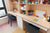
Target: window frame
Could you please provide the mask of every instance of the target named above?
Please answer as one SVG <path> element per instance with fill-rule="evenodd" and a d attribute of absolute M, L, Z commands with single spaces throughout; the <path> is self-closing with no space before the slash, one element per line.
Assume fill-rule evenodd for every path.
<path fill-rule="evenodd" d="M 2 0 L 3 4 L 4 7 L 0 7 L 0 10 L 3 10 L 4 8 L 6 15 L 5 16 L 1 16 L 0 18 L 7 16 L 7 12 L 4 0 Z"/>

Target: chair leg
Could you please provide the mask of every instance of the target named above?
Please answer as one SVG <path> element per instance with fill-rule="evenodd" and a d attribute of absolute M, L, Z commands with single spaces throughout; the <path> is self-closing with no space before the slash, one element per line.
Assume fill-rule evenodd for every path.
<path fill-rule="evenodd" d="M 12 26 L 12 19 L 11 21 L 11 28 Z"/>
<path fill-rule="evenodd" d="M 25 33 L 27 33 L 26 31 Z"/>
<path fill-rule="evenodd" d="M 8 25 L 9 23 L 9 18 L 8 20 Z"/>

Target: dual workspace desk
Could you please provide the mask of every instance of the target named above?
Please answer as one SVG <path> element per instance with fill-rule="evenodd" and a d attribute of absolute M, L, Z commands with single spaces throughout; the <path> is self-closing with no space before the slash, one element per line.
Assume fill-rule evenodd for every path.
<path fill-rule="evenodd" d="M 33 25 L 38 27 L 38 28 L 42 29 L 48 33 L 50 33 L 50 22 L 45 21 L 41 18 L 40 17 L 38 18 L 36 17 L 23 15 L 17 12 L 14 12 L 8 11 L 8 13 L 13 15 L 16 16 L 17 20 L 18 27 L 22 29 L 23 29 L 23 21 L 25 21 Z M 35 17 L 36 18 L 39 20 L 37 22 L 33 21 Z"/>

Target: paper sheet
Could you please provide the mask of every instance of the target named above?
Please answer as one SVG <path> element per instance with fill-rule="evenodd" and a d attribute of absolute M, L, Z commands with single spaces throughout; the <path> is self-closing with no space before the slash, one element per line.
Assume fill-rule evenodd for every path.
<path fill-rule="evenodd" d="M 42 15 L 46 13 L 45 12 L 36 10 L 36 15 L 40 17 L 45 17 Z"/>

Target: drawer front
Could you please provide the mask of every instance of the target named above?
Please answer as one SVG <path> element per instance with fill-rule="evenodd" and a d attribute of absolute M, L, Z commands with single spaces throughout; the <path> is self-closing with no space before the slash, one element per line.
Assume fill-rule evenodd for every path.
<path fill-rule="evenodd" d="M 38 33 L 46 33 L 48 32 L 41 29 L 40 28 Z"/>

